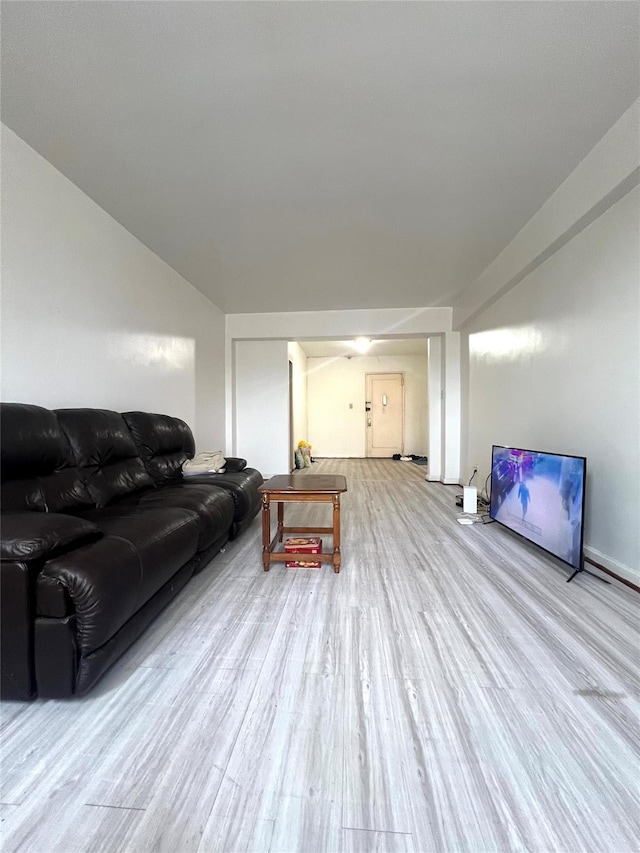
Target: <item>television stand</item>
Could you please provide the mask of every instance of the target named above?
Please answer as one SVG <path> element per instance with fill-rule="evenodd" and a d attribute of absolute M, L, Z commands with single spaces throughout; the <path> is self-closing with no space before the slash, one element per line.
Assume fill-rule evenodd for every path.
<path fill-rule="evenodd" d="M 584 557 L 581 562 L 580 568 L 576 569 L 571 576 L 567 579 L 567 583 L 571 582 L 575 577 L 577 575 L 581 573 L 585 573 L 591 576 L 608 585 L 611 583 L 600 576 L 596 574 L 591 571 L 584 568 Z"/>

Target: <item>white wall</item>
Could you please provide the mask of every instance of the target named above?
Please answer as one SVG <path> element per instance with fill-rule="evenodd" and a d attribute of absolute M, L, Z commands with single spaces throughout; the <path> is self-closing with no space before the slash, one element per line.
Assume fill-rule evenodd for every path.
<path fill-rule="evenodd" d="M 292 365 L 293 435 L 294 451 L 300 440 L 309 441 L 308 434 L 307 379 L 307 355 L 296 342 L 289 342 L 287 348 L 288 358 Z"/>
<path fill-rule="evenodd" d="M 442 430 L 443 442 L 442 465 L 441 481 L 446 484 L 458 484 L 460 480 L 460 455 L 461 413 L 460 378 L 461 371 L 460 354 L 460 333 L 451 331 L 443 336 L 444 350 L 442 361 L 444 368 L 442 384 L 444 390 L 443 407 L 443 426 Z"/>
<path fill-rule="evenodd" d="M 366 457 L 365 373 L 405 373 L 405 452 L 426 456 L 428 443 L 427 364 L 426 356 L 354 356 L 350 358 L 308 358 L 308 391 L 309 439 L 313 447 L 313 455 L 321 457 Z"/>
<path fill-rule="evenodd" d="M 215 306 L 94 203 L 73 184 L 5 126 L 2 130 L 2 395 L 4 401 L 27 402 L 52 408 L 82 406 L 108 408 L 120 411 L 136 409 L 166 413 L 183 418 L 193 429 L 199 449 L 224 447 L 224 316 Z"/>
<path fill-rule="evenodd" d="M 639 230 L 640 190 L 635 188 L 482 314 L 464 331 L 469 335 L 469 464 L 482 463 L 481 476 L 488 474 L 492 443 L 586 456 L 588 473 L 585 536 L 586 554 L 640 584 L 640 391 Z"/>
<path fill-rule="evenodd" d="M 640 101 L 636 101 L 457 303 L 454 307 L 454 328 L 463 329 L 461 345 L 462 433 L 466 441 L 460 456 L 463 478 L 478 464 L 481 483 L 489 470 L 491 443 L 503 443 L 568 453 L 588 456 L 588 490 L 585 535 L 585 555 L 640 584 L 640 482 L 638 477 L 640 448 L 640 261 L 639 254 L 640 202 L 637 189 L 640 178 Z"/>
<path fill-rule="evenodd" d="M 442 343 L 441 336 L 433 336 L 428 339 L 427 346 L 428 391 L 429 401 L 428 410 L 429 424 L 427 457 L 428 455 L 427 480 L 432 481 L 437 481 L 442 477 L 443 439 L 444 434 L 443 425 L 444 419 L 442 403 L 443 392 L 442 383 Z"/>
<path fill-rule="evenodd" d="M 291 341 L 310 341 L 316 339 L 352 339 L 360 336 L 371 337 L 379 336 L 392 337 L 422 336 L 427 334 L 451 331 L 452 323 L 452 308 L 396 308 L 392 309 L 331 310 L 311 312 L 282 312 L 246 314 L 228 314 L 226 318 L 227 324 L 227 334 L 229 338 L 279 338 Z"/>
<path fill-rule="evenodd" d="M 266 479 L 276 474 L 285 474 L 290 470 L 288 449 L 289 439 L 289 387 L 287 341 L 246 341 L 235 341 L 233 358 L 234 386 L 234 435 L 233 454 L 246 458 L 251 466 L 260 470 Z"/>

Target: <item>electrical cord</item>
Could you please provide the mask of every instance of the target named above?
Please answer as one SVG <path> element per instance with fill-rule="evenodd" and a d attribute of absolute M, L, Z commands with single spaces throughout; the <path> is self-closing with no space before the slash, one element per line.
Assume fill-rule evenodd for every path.
<path fill-rule="evenodd" d="M 490 496 L 487 490 L 487 486 L 491 476 L 491 472 L 487 477 L 483 488 L 479 494 L 479 497 L 488 505 L 490 505 Z"/>
<path fill-rule="evenodd" d="M 490 472 L 485 481 L 484 486 L 478 494 L 478 514 L 458 513 L 458 520 L 462 523 L 480 523 L 485 524 L 494 523 L 495 520 L 490 516 L 490 495 L 487 488 L 492 474 Z M 468 484 L 470 486 L 477 473 L 477 468 L 475 468 Z M 460 501 L 458 505 L 462 506 L 462 495 L 456 496 Z"/>
<path fill-rule="evenodd" d="M 490 518 L 490 510 L 491 506 L 490 501 L 490 497 L 487 488 L 491 477 L 491 473 L 489 473 L 486 479 L 483 487 L 479 494 L 478 501 L 478 509 L 480 513 L 480 520 L 482 524 L 493 523 L 494 519 Z"/>

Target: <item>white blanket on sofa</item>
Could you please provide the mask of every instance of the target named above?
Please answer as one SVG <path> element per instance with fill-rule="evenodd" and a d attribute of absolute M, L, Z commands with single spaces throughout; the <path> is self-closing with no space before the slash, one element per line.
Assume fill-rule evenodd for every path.
<path fill-rule="evenodd" d="M 194 458 L 185 462 L 182 467 L 183 475 L 190 476 L 206 473 L 223 473 L 225 470 L 226 461 L 223 455 L 222 451 L 206 451 L 196 454 Z"/>

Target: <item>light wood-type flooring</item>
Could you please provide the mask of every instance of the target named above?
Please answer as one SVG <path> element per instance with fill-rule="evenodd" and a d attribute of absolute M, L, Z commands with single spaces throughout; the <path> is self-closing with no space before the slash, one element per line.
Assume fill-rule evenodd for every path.
<path fill-rule="evenodd" d="M 2 705 L 2 851 L 165 851 L 169 853 L 228 851 L 435 851 L 564 851 L 635 851 L 639 850 L 638 663 L 638 595 L 620 584 L 605 585 L 583 574 L 567 585 L 569 569 L 495 524 L 466 526 L 456 524 L 455 488 L 425 481 L 425 467 L 389 460 L 320 460 L 309 473 L 345 473 L 349 490 L 343 497 L 343 571 L 337 576 L 326 562 L 320 570 L 288 570 L 280 563 L 264 574 L 260 556 L 260 519 L 198 575 L 85 699 Z M 305 525 L 332 509 L 295 503 L 285 517 Z"/>

